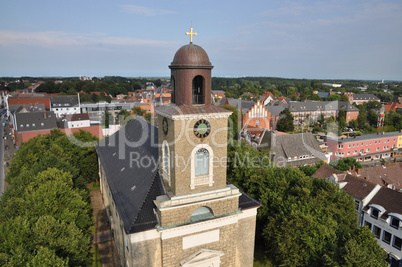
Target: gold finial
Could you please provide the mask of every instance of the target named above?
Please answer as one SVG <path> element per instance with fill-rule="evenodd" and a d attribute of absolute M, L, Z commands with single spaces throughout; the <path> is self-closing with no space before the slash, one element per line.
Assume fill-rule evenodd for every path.
<path fill-rule="evenodd" d="M 190 28 L 190 32 L 186 32 L 186 35 L 190 35 L 190 44 L 194 43 L 193 42 L 193 41 L 192 38 L 193 40 L 193 35 L 197 35 L 197 33 L 195 32 L 193 32 L 193 28 L 191 26 Z"/>

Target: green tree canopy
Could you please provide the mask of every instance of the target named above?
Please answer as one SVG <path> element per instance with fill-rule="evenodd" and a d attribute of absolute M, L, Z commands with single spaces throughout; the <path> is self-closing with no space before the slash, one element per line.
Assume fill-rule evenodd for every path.
<path fill-rule="evenodd" d="M 288 108 L 285 108 L 282 112 L 281 110 L 279 121 L 278 119 L 276 127 L 278 131 L 288 132 L 292 132 L 294 130 L 294 126 L 293 122 L 294 120 L 292 115 Z"/>

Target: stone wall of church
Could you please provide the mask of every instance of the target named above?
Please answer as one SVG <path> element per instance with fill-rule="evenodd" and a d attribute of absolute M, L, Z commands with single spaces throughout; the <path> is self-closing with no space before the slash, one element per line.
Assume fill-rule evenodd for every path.
<path fill-rule="evenodd" d="M 242 219 L 240 219 L 238 223 L 238 228 L 239 230 L 237 236 L 237 254 L 236 258 L 237 260 L 236 264 L 239 266 L 253 266 L 254 256 L 254 246 L 255 236 L 256 220 L 256 216 L 251 216 L 253 217 L 249 217 Z"/>
<path fill-rule="evenodd" d="M 179 225 L 189 223 L 191 222 L 190 219 L 193 212 L 198 208 L 204 206 L 209 207 L 212 211 L 214 217 L 217 217 L 236 212 L 239 210 L 238 205 L 238 197 L 234 197 L 232 198 L 228 198 L 216 201 L 212 201 L 198 202 L 196 204 L 178 208 L 161 210 L 158 209 L 161 227 L 165 227 L 175 225 Z"/>
<path fill-rule="evenodd" d="M 155 266 L 162 266 L 162 257 L 161 241 L 158 237 L 157 239 L 153 239 L 132 244 L 131 247 L 131 255 L 129 265 L 134 267 Z"/>
<path fill-rule="evenodd" d="M 224 255 L 220 259 L 221 261 L 220 266 L 239 266 L 236 261 L 236 249 L 238 241 L 237 235 L 238 233 L 238 229 L 237 224 L 230 224 L 215 229 L 219 229 L 219 241 L 203 245 L 193 247 L 185 249 L 183 249 L 183 238 L 187 237 L 192 235 L 183 236 L 162 240 L 162 262 L 164 267 L 176 266 L 180 266 L 180 262 L 188 257 L 193 254 L 196 253 L 202 249 L 207 249 L 223 251 Z M 205 233 L 214 229 L 210 229 L 208 231 L 198 232 L 195 234 Z"/>

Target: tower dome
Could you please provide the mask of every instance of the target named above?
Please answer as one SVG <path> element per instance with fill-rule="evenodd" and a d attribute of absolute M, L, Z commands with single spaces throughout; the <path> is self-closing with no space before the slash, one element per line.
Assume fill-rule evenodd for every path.
<path fill-rule="evenodd" d="M 182 46 L 176 53 L 172 62 L 169 68 L 186 68 L 190 67 L 205 68 L 212 69 L 213 67 L 211 63 L 207 54 L 203 48 L 197 45 L 190 43 L 190 44 Z"/>

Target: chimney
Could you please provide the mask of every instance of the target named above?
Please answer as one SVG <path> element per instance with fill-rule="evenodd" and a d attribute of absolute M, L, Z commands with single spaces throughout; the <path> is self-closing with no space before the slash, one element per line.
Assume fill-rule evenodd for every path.
<path fill-rule="evenodd" d="M 45 121 L 47 116 L 46 115 L 46 111 L 44 111 L 44 117 Z"/>
<path fill-rule="evenodd" d="M 349 133 L 347 133 L 347 138 L 349 138 Z"/>
<path fill-rule="evenodd" d="M 379 135 L 379 132 L 377 132 L 377 135 Z"/>
<path fill-rule="evenodd" d="M 357 176 L 358 175 L 360 175 L 361 169 L 356 169 Z"/>

